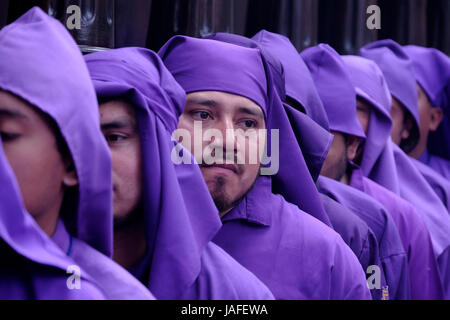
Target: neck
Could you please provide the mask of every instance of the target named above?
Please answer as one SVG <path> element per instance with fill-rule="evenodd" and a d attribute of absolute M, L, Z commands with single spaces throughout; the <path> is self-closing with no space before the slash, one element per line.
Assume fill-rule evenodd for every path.
<path fill-rule="evenodd" d="M 113 260 L 126 269 L 129 269 L 136 265 L 144 257 L 147 246 L 146 234 L 144 224 L 141 219 L 137 219 L 134 223 L 126 225 L 114 230 L 114 245 Z"/>
<path fill-rule="evenodd" d="M 50 237 L 54 234 L 58 222 L 60 209 L 62 204 L 62 198 L 61 200 L 56 202 L 47 212 L 38 216 L 34 217 L 35 220 L 42 230 Z"/>

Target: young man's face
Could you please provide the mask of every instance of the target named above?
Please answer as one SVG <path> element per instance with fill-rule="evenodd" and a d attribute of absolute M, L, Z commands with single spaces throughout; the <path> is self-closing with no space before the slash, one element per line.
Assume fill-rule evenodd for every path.
<path fill-rule="evenodd" d="M 67 166 L 58 148 L 55 135 L 50 126 L 48 120 L 44 118 L 43 114 L 30 104 L 10 93 L 0 90 L 0 133 L 4 151 L 17 179 L 27 211 L 33 216 L 43 230 L 49 235 L 53 235 L 64 195 L 64 188 L 78 184 L 75 172 Z"/>
<path fill-rule="evenodd" d="M 142 171 L 141 148 L 137 121 L 134 107 L 126 102 L 119 100 L 114 100 L 100 105 L 100 115 L 101 129 L 108 144 L 111 152 L 112 162 L 113 196 L 114 226 L 118 228 L 125 223 L 137 213 L 142 196 Z"/>
<path fill-rule="evenodd" d="M 346 137 L 342 132 L 332 131 L 331 132 L 334 136 L 333 141 L 323 165 L 321 171 L 321 175 L 325 176 L 332 179 L 346 183 L 346 173 L 349 161 L 353 161 L 356 155 L 357 150 L 359 145 L 360 139 L 356 137 L 347 135 Z"/>
<path fill-rule="evenodd" d="M 426 94 L 420 85 L 417 85 L 418 89 L 418 106 L 420 121 L 420 137 L 419 141 L 417 145 L 409 155 L 415 158 L 419 158 L 426 149 L 428 141 L 428 136 L 431 131 L 435 131 L 439 126 L 441 122 L 443 117 L 443 113 L 441 109 L 437 108 L 433 108 Z"/>
<path fill-rule="evenodd" d="M 185 108 L 179 120 L 178 128 L 187 130 L 191 134 L 191 144 L 182 143 L 193 153 L 194 139 L 194 121 L 201 122 L 204 134 L 209 129 L 217 129 L 221 134 L 222 138 L 202 139 L 203 160 L 212 154 L 211 149 L 221 149 L 223 154 L 223 164 L 214 163 L 209 165 L 204 162 L 199 166 L 213 199 L 222 216 L 240 202 L 251 188 L 258 177 L 262 151 L 259 135 L 244 136 L 244 132 L 250 133 L 252 128 L 254 133 L 259 129 L 265 129 L 265 120 L 263 111 L 256 103 L 242 96 L 216 91 L 202 91 L 188 94 Z M 249 154 L 251 150 L 256 151 L 256 161 L 252 161 Z M 237 158 L 242 159 L 243 152 L 245 160 L 243 164 L 238 163 Z M 225 164 L 225 159 L 232 159 L 233 164 Z M 265 141 L 261 144 L 264 146 Z"/>

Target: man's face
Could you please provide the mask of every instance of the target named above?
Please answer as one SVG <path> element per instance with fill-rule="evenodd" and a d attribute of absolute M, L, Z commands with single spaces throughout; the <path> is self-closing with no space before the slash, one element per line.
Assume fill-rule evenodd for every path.
<path fill-rule="evenodd" d="M 185 108 L 179 120 L 178 128 L 187 130 L 191 135 L 191 141 L 190 146 L 184 142 L 183 145 L 193 153 L 191 146 L 194 146 L 194 121 L 201 122 L 204 134 L 209 129 L 217 129 L 221 134 L 222 138 L 206 139 L 202 141 L 203 159 L 208 156 L 208 152 L 211 148 L 223 150 L 223 163 L 225 163 L 225 159 L 233 159 L 233 164 L 219 164 L 215 162 L 208 166 L 205 162 L 199 165 L 210 192 L 221 215 L 232 209 L 252 187 L 258 176 L 262 150 L 258 148 L 260 136 L 254 134 L 251 138 L 242 134 L 252 129 L 265 129 L 264 113 L 256 103 L 242 96 L 216 91 L 201 91 L 188 94 Z M 249 154 L 250 150 L 257 150 L 256 161 L 250 161 Z M 240 157 L 245 152 L 245 160 L 243 164 L 237 163 L 236 159 Z M 236 129 L 241 129 L 237 133 Z"/>
<path fill-rule="evenodd" d="M 116 229 L 124 224 L 137 213 L 142 196 L 142 165 L 140 140 L 137 122 L 134 107 L 126 102 L 119 100 L 114 100 L 100 105 L 100 119 L 102 131 L 111 151 L 112 163 L 113 195 L 113 200 L 114 222 Z"/>
<path fill-rule="evenodd" d="M 64 187 L 75 186 L 77 182 L 76 174 L 68 169 L 63 158 L 58 149 L 55 136 L 49 123 L 42 113 L 23 100 L 10 93 L 0 90 L 0 133 L 4 151 L 17 179 L 27 211 L 32 215 L 43 230 L 49 235 L 53 234 L 64 194 Z"/>
<path fill-rule="evenodd" d="M 355 159 L 359 144 L 360 144 L 360 138 L 354 136 L 348 135 L 344 136 L 344 134 L 336 131 L 330 131 L 334 136 L 332 144 L 322 167 L 321 171 L 321 175 L 325 176 L 330 178 L 347 184 L 348 181 L 346 173 L 349 161 L 353 161 Z"/>
<path fill-rule="evenodd" d="M 400 145 L 402 139 L 407 139 L 409 136 L 409 130 L 405 126 L 405 112 L 404 108 L 401 104 L 396 98 L 392 96 L 392 106 L 390 111 L 392 122 L 392 126 L 391 135 L 392 139 L 395 144 Z"/>
<path fill-rule="evenodd" d="M 340 181 L 345 174 L 347 169 L 348 162 L 347 153 L 347 148 L 345 138 L 343 134 L 335 131 L 331 131 L 334 135 L 333 141 L 323 165 L 321 171 L 321 175 L 322 175 L 335 180 Z"/>
<path fill-rule="evenodd" d="M 438 108 L 433 108 L 426 94 L 420 85 L 417 85 L 418 89 L 418 106 L 420 121 L 420 137 L 419 141 L 417 145 L 410 154 L 412 157 L 419 158 L 425 150 L 427 146 L 428 138 L 430 131 L 434 131 L 438 128 L 443 116 L 442 110 Z"/>
<path fill-rule="evenodd" d="M 371 108 L 369 104 L 365 101 L 362 99 L 357 98 L 357 117 L 366 136 L 367 136 L 368 132 L 369 124 L 371 113 Z"/>

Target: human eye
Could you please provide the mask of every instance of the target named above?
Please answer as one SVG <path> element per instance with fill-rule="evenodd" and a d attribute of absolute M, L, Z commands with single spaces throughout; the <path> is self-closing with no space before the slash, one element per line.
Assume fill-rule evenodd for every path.
<path fill-rule="evenodd" d="M 193 118 L 197 120 L 201 120 L 203 121 L 208 119 L 212 119 L 212 117 L 209 112 L 202 110 L 195 110 L 190 112 Z"/>
<path fill-rule="evenodd" d="M 108 133 L 104 134 L 106 141 L 111 144 L 117 143 L 119 142 L 127 139 L 127 136 L 123 134 L 113 133 Z"/>
<path fill-rule="evenodd" d="M 250 119 L 245 119 L 240 121 L 240 125 L 245 129 L 248 129 L 257 128 L 258 123 L 257 122 L 257 121 Z"/>
<path fill-rule="evenodd" d="M 21 135 L 14 133 L 2 131 L 0 131 L 0 139 L 1 139 L 3 143 L 12 141 L 19 137 Z"/>

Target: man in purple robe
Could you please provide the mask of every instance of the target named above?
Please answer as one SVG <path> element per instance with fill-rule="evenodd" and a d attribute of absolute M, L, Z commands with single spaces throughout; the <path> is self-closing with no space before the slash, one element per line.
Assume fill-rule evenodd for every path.
<path fill-rule="evenodd" d="M 415 46 L 403 46 L 404 50 L 413 63 L 415 77 L 417 82 L 418 94 L 418 99 L 417 104 L 419 112 L 419 118 L 420 138 L 416 147 L 408 155 L 420 161 L 414 161 L 417 167 L 450 212 L 450 117 L 449 113 L 450 105 L 450 58 L 441 52 L 435 49 Z M 436 171 L 439 175 L 435 174 Z"/>
<path fill-rule="evenodd" d="M 432 168 L 448 180 L 450 180 L 450 117 L 449 113 L 450 105 L 450 58 L 446 55 L 438 50 L 433 48 L 428 48 L 410 45 L 402 47 L 412 61 L 418 89 L 418 106 L 420 122 L 420 139 L 416 147 L 409 155 L 419 160 Z"/>
<path fill-rule="evenodd" d="M 407 272 L 407 257 L 393 220 L 385 208 L 376 201 L 363 193 L 348 187 L 351 177 L 351 172 L 349 164 L 356 156 L 360 141 L 366 137 L 356 117 L 356 95 L 343 61 L 339 55 L 328 45 L 322 44 L 305 50 L 301 54 L 311 73 L 329 119 L 330 130 L 335 136 L 332 145 L 320 173 L 324 176 L 319 179 L 319 186 L 322 191 L 333 197 L 363 219 L 376 234 L 378 240 L 381 260 L 390 298 L 395 299 L 410 299 L 409 278 Z"/>
<path fill-rule="evenodd" d="M 200 138 L 200 152 L 194 152 L 207 185 L 221 216 L 223 226 L 213 240 L 268 285 L 277 299 L 371 299 L 364 274 L 357 259 L 338 234 L 312 216 L 319 210 L 323 210 L 319 197 L 273 83 L 271 70 L 259 49 L 242 47 L 218 41 L 177 36 L 167 42 L 159 53 L 167 67 L 187 93 L 187 101 L 177 127 L 184 132 L 183 143 L 187 146 L 195 140 Z M 205 138 L 196 136 L 195 128 L 200 125 L 204 128 L 214 130 Z M 258 144 L 256 162 L 249 161 L 249 152 L 254 144 Z M 271 159 L 262 163 L 261 152 L 266 146 Z M 267 136 L 258 135 L 264 129 L 268 130 Z M 290 203 L 283 199 L 288 196 L 295 202 Z M 280 193 L 272 193 L 272 188 Z M 306 212 L 299 210 L 300 205 Z M 189 140 L 187 133 L 191 133 Z"/>
<path fill-rule="evenodd" d="M 177 122 L 185 103 L 185 94 L 156 54 L 150 50 L 137 48 L 125 48 L 90 54 L 85 58 L 100 104 L 100 119 L 102 131 L 111 151 L 114 195 L 114 260 L 129 270 L 160 299 L 230 299 L 273 299 L 273 295 L 265 285 L 218 246 L 211 242 L 221 226 L 219 216 L 201 175 L 199 167 L 195 164 L 173 163 L 173 152 L 182 153 L 191 160 L 191 155 L 176 142 L 171 141 L 171 136 L 177 126 Z"/>
<path fill-rule="evenodd" d="M 15 22 L 0 31 L 0 128 L 3 150 L 10 168 L 1 155 L 2 185 L 0 232 L 2 243 L 2 251 L 15 258 L 9 262 L 2 259 L 1 285 L 12 288 L 11 296 L 2 289 L 1 295 L 11 298 L 26 298 L 51 299 L 88 297 L 76 293 L 81 287 L 82 291 L 93 292 L 92 298 L 125 299 L 152 299 L 151 293 L 130 274 L 110 259 L 112 245 L 111 178 L 109 153 L 100 130 L 95 92 L 81 54 L 76 44 L 62 25 L 36 7 L 27 12 Z M 23 281 L 8 276 L 14 268 L 23 269 L 29 260 L 30 278 Z M 28 281 L 31 286 L 26 290 L 14 290 Z M 62 281 L 61 269 L 69 273 L 66 282 Z"/>
<path fill-rule="evenodd" d="M 355 165 L 346 170 L 350 176 L 350 185 L 370 195 L 384 205 L 394 219 L 405 249 L 408 254 L 408 265 L 409 269 L 412 299 L 422 299 L 434 300 L 443 298 L 443 291 L 436 259 L 434 253 L 430 236 L 424 220 L 411 204 L 387 189 L 363 176 L 363 170 Z M 353 84 L 357 95 L 356 106 L 356 114 L 366 136 L 365 141 L 360 151 L 362 155 L 356 162 L 361 166 L 379 166 L 378 156 L 382 146 L 388 143 L 391 121 L 388 110 L 390 109 L 391 99 L 388 87 L 381 71 L 374 62 L 364 58 L 355 56 L 342 56 L 344 62 Z M 386 170 L 387 175 L 390 170 Z"/>
<path fill-rule="evenodd" d="M 312 177 L 316 182 L 332 140 L 333 135 L 328 132 L 329 125 L 325 110 L 316 89 L 308 68 L 289 39 L 281 35 L 262 30 L 255 35 L 252 39 L 281 62 L 285 77 L 283 84 L 285 90 L 284 99 L 286 111 Z M 381 266 L 378 245 L 376 237 L 364 221 L 341 204 L 324 194 L 320 194 L 322 202 L 332 225 L 333 229 L 338 232 L 346 243 L 352 250 L 358 258 L 364 271 L 368 270 L 369 266 L 376 265 Z M 373 299 L 382 299 L 382 291 L 372 287 L 371 292 Z M 221 39 L 220 33 L 212 39 Z M 222 38 L 228 35 L 223 34 Z"/>
<path fill-rule="evenodd" d="M 437 258 L 446 297 L 450 299 L 450 217 L 448 211 L 434 189 L 427 181 L 418 166 L 425 167 L 422 163 L 408 156 L 405 152 L 409 152 L 417 145 L 419 136 L 411 135 L 409 129 L 413 128 L 419 128 L 417 101 L 417 86 L 411 60 L 400 45 L 391 40 L 380 40 L 365 46 L 360 51 L 361 56 L 373 60 L 383 73 L 393 101 L 390 113 L 392 120 L 391 136 L 394 143 L 387 143 L 382 153 L 386 167 L 395 167 L 396 174 L 391 172 L 392 181 L 388 182 L 389 178 L 382 171 L 378 171 L 374 165 L 372 170 L 369 166 L 364 173 L 367 177 L 399 195 L 413 205 L 426 222 L 433 244 L 434 253 Z M 415 138 L 409 141 L 407 149 L 402 141 L 398 147 L 399 140 L 394 139 L 394 132 L 402 131 L 405 137 L 415 136 Z M 405 122 L 402 118 L 404 114 L 415 115 Z M 431 172 L 437 179 L 438 174 Z"/>

